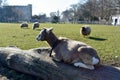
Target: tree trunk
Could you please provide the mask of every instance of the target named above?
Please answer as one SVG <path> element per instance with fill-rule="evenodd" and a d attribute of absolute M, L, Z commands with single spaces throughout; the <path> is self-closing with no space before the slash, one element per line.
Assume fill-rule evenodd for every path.
<path fill-rule="evenodd" d="M 45 47 L 46 48 L 39 48 L 27 50 L 22 50 L 18 48 L 14 47 L 0 47 L 0 64 L 4 65 L 5 66 L 20 72 L 25 73 L 38 77 L 42 78 L 44 80 L 120 80 L 120 69 L 118 68 L 113 67 L 109 66 L 102 65 L 95 68 L 97 69 L 93 70 L 89 70 L 81 68 L 79 68 L 72 66 L 72 65 L 61 62 L 57 62 L 52 60 L 48 53 L 49 53 L 50 49 Z"/>

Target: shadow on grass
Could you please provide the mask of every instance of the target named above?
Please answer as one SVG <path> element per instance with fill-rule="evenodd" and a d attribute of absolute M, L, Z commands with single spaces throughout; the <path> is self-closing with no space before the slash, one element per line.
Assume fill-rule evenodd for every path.
<path fill-rule="evenodd" d="M 34 29 L 37 31 L 41 31 L 41 29 L 39 27 L 38 29 Z"/>
<path fill-rule="evenodd" d="M 29 29 L 31 28 L 25 27 L 20 28 L 23 29 Z"/>
<path fill-rule="evenodd" d="M 104 41 L 108 39 L 103 38 L 91 37 L 87 37 L 90 39 L 100 41 Z"/>

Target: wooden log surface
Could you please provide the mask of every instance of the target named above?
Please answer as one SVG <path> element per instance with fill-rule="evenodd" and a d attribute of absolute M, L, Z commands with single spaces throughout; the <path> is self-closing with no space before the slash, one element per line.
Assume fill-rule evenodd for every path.
<path fill-rule="evenodd" d="M 57 62 L 53 60 L 52 59 L 49 55 L 50 48 L 45 47 L 32 49 L 28 50 L 22 50 L 18 48 L 14 47 L 0 47 L 0 64 L 11 69 L 18 71 L 22 73 L 23 73 L 35 76 L 35 77 L 39 77 L 44 80 L 120 80 L 120 68 L 118 68 L 110 66 L 101 65 L 95 68 L 97 69 L 94 70 L 89 70 L 81 68 L 78 68 L 66 63 L 61 62 Z"/>

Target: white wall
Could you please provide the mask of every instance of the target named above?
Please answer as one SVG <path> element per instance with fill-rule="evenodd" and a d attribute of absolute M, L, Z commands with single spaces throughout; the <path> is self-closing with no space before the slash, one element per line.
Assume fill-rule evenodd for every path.
<path fill-rule="evenodd" d="M 120 25 L 120 16 L 112 16 L 112 25 Z M 117 20 L 116 24 L 115 21 L 115 20 Z"/>

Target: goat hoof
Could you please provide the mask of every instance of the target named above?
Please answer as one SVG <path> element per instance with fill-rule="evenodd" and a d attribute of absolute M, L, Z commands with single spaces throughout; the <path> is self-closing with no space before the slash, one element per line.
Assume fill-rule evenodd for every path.
<path fill-rule="evenodd" d="M 94 66 L 92 65 L 87 65 L 83 63 L 79 62 L 73 64 L 75 65 L 73 66 L 85 68 L 87 69 L 94 70 Z"/>
<path fill-rule="evenodd" d="M 94 70 L 95 69 L 94 66 L 89 67 L 90 70 Z"/>

